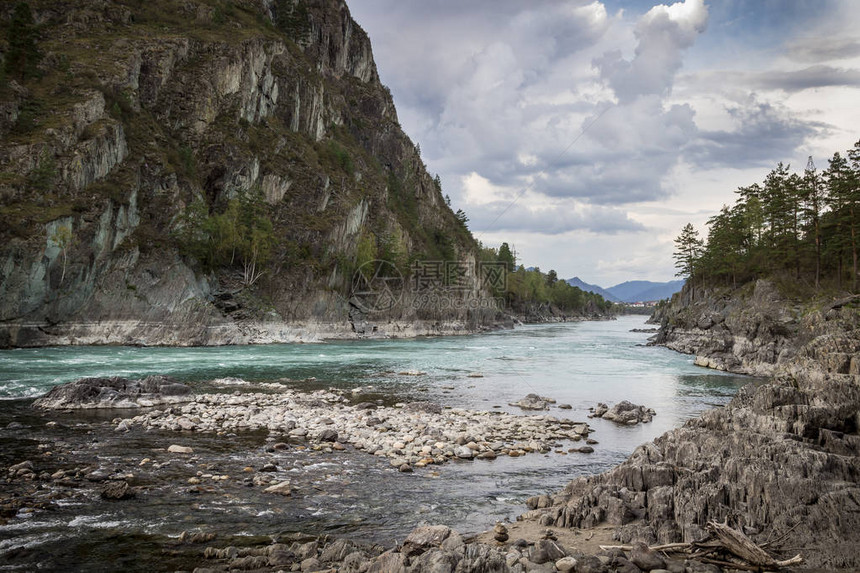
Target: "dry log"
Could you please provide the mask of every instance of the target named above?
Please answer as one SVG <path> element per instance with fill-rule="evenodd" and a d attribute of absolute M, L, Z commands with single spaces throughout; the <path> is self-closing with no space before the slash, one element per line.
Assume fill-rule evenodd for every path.
<path fill-rule="evenodd" d="M 708 528 L 720 541 L 728 551 L 752 565 L 764 567 L 780 567 L 801 563 L 803 558 L 799 555 L 791 559 L 783 561 L 777 561 L 764 550 L 753 542 L 743 533 L 728 526 L 727 522 L 722 523 L 708 522 Z"/>
<path fill-rule="evenodd" d="M 658 545 L 648 547 L 652 551 L 663 551 L 686 550 L 692 547 L 692 543 L 668 543 L 670 544 Z M 633 547 L 630 545 L 600 545 L 600 550 L 605 550 L 618 549 L 624 551 L 632 551 Z"/>

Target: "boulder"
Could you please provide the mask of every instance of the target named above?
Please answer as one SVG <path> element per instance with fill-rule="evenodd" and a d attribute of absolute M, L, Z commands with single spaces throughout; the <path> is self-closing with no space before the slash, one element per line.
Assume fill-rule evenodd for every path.
<path fill-rule="evenodd" d="M 646 423 L 651 421 L 653 416 L 656 414 L 654 410 L 640 405 L 636 405 L 628 401 L 624 400 L 607 409 L 605 408 L 605 404 L 599 404 L 594 410 L 592 417 L 600 417 L 624 425 L 634 425 L 640 423 Z"/>
<path fill-rule="evenodd" d="M 318 438 L 320 442 L 335 442 L 338 437 L 338 432 L 332 429 L 326 429 L 319 433 Z"/>
<path fill-rule="evenodd" d="M 291 484 L 290 480 L 286 480 L 270 486 L 264 489 L 263 491 L 269 493 L 273 493 L 285 496 L 291 496 Z"/>
<path fill-rule="evenodd" d="M 550 539 L 541 539 L 534 544 L 529 551 L 529 561 L 536 564 L 553 563 L 567 556 L 568 552 L 557 541 Z"/>
<path fill-rule="evenodd" d="M 119 500 L 128 499 L 134 497 L 134 493 L 127 481 L 122 480 L 120 481 L 112 481 L 105 484 L 101 492 L 102 499 L 111 500 Z"/>
<path fill-rule="evenodd" d="M 414 529 L 407 537 L 403 543 L 401 552 L 404 556 L 409 557 L 413 555 L 418 555 L 433 547 L 438 547 L 452 534 L 452 530 L 448 526 L 438 525 L 436 526 L 420 526 Z"/>
<path fill-rule="evenodd" d="M 642 542 L 634 542 L 632 550 L 630 554 L 629 561 L 644 571 L 650 571 L 656 569 L 663 569 L 666 564 L 662 557 L 648 547 L 648 545 Z"/>
<path fill-rule="evenodd" d="M 192 401 L 193 395 L 190 387 L 167 376 L 153 375 L 139 380 L 115 377 L 84 378 L 55 387 L 33 403 L 34 407 L 46 409 L 89 409 L 112 408 L 136 408 Z"/>
<path fill-rule="evenodd" d="M 550 404 L 555 403 L 554 399 L 546 397 L 542 397 L 537 394 L 530 393 L 517 402 L 508 404 L 526 410 L 548 410 Z"/>

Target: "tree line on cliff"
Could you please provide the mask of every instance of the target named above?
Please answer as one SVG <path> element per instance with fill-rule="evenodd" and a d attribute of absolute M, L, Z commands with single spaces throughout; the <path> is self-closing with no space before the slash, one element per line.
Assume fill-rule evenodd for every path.
<path fill-rule="evenodd" d="M 764 276 L 780 275 L 808 283 L 816 289 L 828 286 L 858 292 L 858 250 L 860 246 L 860 140 L 844 154 L 837 152 L 829 159 L 827 168 L 819 171 L 810 157 L 803 172 L 792 172 L 789 165 L 780 162 L 761 182 L 737 189 L 737 199 L 733 205 L 724 205 L 719 213 L 709 219 L 707 237 L 703 240 L 691 223 L 687 224 L 676 239 L 674 256 L 679 275 L 702 284 L 739 285 Z"/>

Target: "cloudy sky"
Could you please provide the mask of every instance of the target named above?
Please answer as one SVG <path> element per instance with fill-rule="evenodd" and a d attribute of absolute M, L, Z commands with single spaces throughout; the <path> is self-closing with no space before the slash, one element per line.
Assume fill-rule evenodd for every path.
<path fill-rule="evenodd" d="M 687 221 L 706 233 L 705 221 L 724 204 L 733 202 L 736 187 L 759 181 L 781 160 L 802 171 L 810 154 L 822 169 L 833 152 L 849 149 L 860 136 L 860 0 L 690 0 L 666 5 L 644 0 L 352 0 L 351 14 L 370 35 L 381 80 L 391 88 L 403 128 L 420 146 L 430 174 L 439 174 L 455 209 L 462 208 L 470 218 L 469 227 L 484 244 L 497 247 L 503 240 L 515 245 L 519 261 L 607 287 L 632 278 L 662 281 L 674 279 L 673 240 Z"/>

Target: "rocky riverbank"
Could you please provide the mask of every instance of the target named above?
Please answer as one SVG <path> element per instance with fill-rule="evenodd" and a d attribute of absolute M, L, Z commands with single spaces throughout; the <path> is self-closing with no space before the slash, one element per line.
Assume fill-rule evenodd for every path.
<path fill-rule="evenodd" d="M 696 362 L 735 371 L 774 374 L 769 381 L 754 382 L 742 389 L 727 407 L 716 409 L 638 448 L 625 463 L 605 474 L 575 480 L 548 502 L 528 513 L 527 518 L 568 528 L 588 528 L 607 524 L 615 526 L 618 541 L 644 540 L 653 543 L 697 542 L 707 537 L 707 522 L 727 520 L 784 557 L 801 552 L 808 568 L 832 570 L 856 570 L 860 565 L 860 418 L 860 313 L 850 297 L 802 309 L 783 300 L 771 283 L 761 281 L 734 297 L 702 298 L 693 303 L 688 288 L 663 313 L 657 343 L 700 356 Z"/>
<path fill-rule="evenodd" d="M 128 570 L 164 570 L 169 569 L 279 571 L 582 571 L 637 570 L 644 551 L 600 550 L 600 544 L 613 544 L 611 529 L 605 527 L 582 533 L 553 526 L 535 514 L 522 522 L 497 524 L 491 538 L 463 536 L 445 526 L 419 527 L 402 542 L 384 547 L 338 536 L 309 536 L 296 532 L 256 536 L 226 534 L 201 512 L 220 503 L 258 505 L 264 512 L 278 512 L 287 499 L 290 507 L 307 507 L 318 496 L 336 496 L 343 480 L 331 474 L 334 468 L 349 468 L 356 456 L 384 461 L 388 472 L 411 471 L 432 474 L 432 463 L 500 464 L 505 456 L 586 454 L 593 451 L 589 425 L 550 415 L 521 415 L 440 407 L 428 402 L 385 404 L 365 398 L 364 390 L 297 392 L 274 383 L 253 385 L 238 379 L 213 380 L 210 386 L 221 390 L 189 395 L 187 387 L 163 376 L 137 381 L 118 378 L 88 379 L 57 388 L 36 403 L 36 408 L 6 428 L 4 435 L 20 433 L 26 458 L 12 450 L 3 455 L 6 490 L 0 502 L 4 518 L 20 523 L 76 506 L 100 508 L 93 517 L 73 512 L 72 522 L 84 525 L 101 516 L 108 531 L 124 522 L 106 517 L 116 511 L 132 516 L 154 502 L 187 508 L 188 521 L 178 533 L 148 538 L 146 548 L 127 545 L 136 538 L 123 533 L 113 542 L 99 542 L 100 552 L 114 546 L 119 554 L 135 557 Z M 32 551 L 23 546 L 2 554 L 6 565 L 49 567 L 68 557 L 60 546 L 45 550 L 40 541 Z M 660 560 L 660 565 L 676 571 L 687 570 L 683 559 Z M 528 506 L 542 510 L 552 499 L 538 495 Z M 178 395 L 184 403 L 160 403 Z"/>

